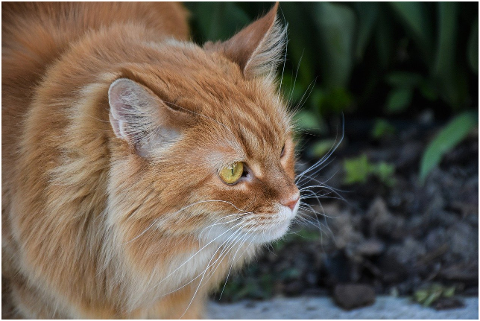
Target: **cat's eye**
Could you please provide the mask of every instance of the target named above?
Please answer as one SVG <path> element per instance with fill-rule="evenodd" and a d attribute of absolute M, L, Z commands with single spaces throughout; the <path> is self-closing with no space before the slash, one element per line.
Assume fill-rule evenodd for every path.
<path fill-rule="evenodd" d="M 284 156 L 285 152 L 285 144 L 284 144 L 281 150 L 280 158 L 282 158 Z"/>
<path fill-rule="evenodd" d="M 224 168 L 219 172 L 219 174 L 220 178 L 227 184 L 235 184 L 241 178 L 244 171 L 244 167 L 242 162 L 236 162 Z"/>

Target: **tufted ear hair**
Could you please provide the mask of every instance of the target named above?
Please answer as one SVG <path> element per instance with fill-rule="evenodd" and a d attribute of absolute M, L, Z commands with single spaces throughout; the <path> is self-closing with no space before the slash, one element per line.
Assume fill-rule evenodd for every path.
<path fill-rule="evenodd" d="M 136 151 L 140 156 L 145 157 L 151 155 L 154 151 L 168 146 L 176 141 L 180 137 L 182 128 L 181 123 L 189 123 L 184 121 L 186 114 L 173 109 L 148 88 L 132 80 L 125 78 L 119 78 L 111 84 L 108 92 L 108 96 L 110 108 L 109 118 L 114 134 L 119 138 L 127 142 L 134 147 Z"/>
<path fill-rule="evenodd" d="M 277 16 L 278 1 L 267 14 L 249 25 L 243 29 L 227 41 L 214 43 L 208 42 L 203 46 L 207 50 L 213 50 L 221 52 L 228 58 L 239 65 L 243 73 L 246 78 L 253 78 L 259 76 L 273 76 L 279 63 L 282 61 L 282 56 L 286 43 L 286 27 L 282 26 Z"/>

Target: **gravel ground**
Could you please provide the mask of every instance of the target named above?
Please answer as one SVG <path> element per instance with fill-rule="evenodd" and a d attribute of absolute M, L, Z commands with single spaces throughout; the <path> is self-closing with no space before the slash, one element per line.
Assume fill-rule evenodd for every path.
<path fill-rule="evenodd" d="M 372 306 L 362 308 L 349 311 L 345 311 L 337 307 L 330 298 L 326 297 L 277 298 L 269 301 L 257 301 L 245 300 L 237 303 L 229 304 L 220 304 L 213 301 L 209 303 L 207 317 L 213 319 L 478 319 L 479 314 L 478 309 L 478 297 L 473 297 L 463 298 L 464 307 L 455 309 L 438 311 L 431 308 L 426 308 L 418 304 L 414 304 L 407 298 L 397 298 L 389 296 L 380 296 Z"/>

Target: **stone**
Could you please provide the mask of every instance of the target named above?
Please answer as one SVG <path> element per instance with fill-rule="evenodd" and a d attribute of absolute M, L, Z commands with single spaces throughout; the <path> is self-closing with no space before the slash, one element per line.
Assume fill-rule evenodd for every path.
<path fill-rule="evenodd" d="M 337 285 L 334 290 L 334 300 L 337 305 L 342 308 L 346 310 L 350 310 L 371 305 L 375 302 L 375 292 L 372 286 L 360 284 L 344 284 L 342 285 Z"/>
<path fill-rule="evenodd" d="M 468 263 L 460 263 L 445 267 L 440 271 L 439 276 L 440 277 L 450 281 L 464 282 L 473 283 L 478 279 L 478 262 L 470 262 Z"/>
<path fill-rule="evenodd" d="M 362 256 L 373 256 L 378 255 L 384 252 L 385 248 L 385 246 L 383 242 L 377 239 L 368 239 L 358 244 L 358 245 L 355 250 L 356 253 Z"/>
<path fill-rule="evenodd" d="M 455 309 L 462 308 L 466 305 L 463 302 L 458 299 L 454 298 L 439 298 L 433 305 L 434 309 L 436 310 L 440 310 Z"/>
<path fill-rule="evenodd" d="M 389 248 L 387 252 L 392 256 L 396 257 L 396 261 L 406 266 L 409 266 L 415 264 L 419 258 L 423 257 L 427 254 L 427 250 L 423 243 L 417 240 L 412 237 L 406 237 L 402 243 L 393 245 Z"/>
<path fill-rule="evenodd" d="M 403 218 L 394 215 L 389 211 L 386 203 L 381 197 L 377 197 L 371 204 L 367 212 L 366 217 L 369 221 L 370 237 L 377 238 L 380 236 L 384 236 L 395 239 L 403 239 L 405 235 L 405 231 L 404 227 L 405 223 Z"/>

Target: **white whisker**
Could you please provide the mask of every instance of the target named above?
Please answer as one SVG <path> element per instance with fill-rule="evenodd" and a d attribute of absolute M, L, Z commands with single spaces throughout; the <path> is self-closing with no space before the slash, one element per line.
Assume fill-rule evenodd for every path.
<path fill-rule="evenodd" d="M 341 143 L 343 141 L 345 133 L 345 122 L 343 114 L 342 115 L 342 134 L 339 141 L 333 146 L 329 150 L 326 155 L 325 155 L 318 161 L 315 164 L 308 168 L 297 176 L 296 180 L 298 180 L 305 174 L 315 170 L 320 166 L 334 153 Z M 335 141 L 337 141 L 337 138 L 335 138 Z"/>
<path fill-rule="evenodd" d="M 207 266 L 202 274 L 202 276 L 196 289 L 191 299 L 184 312 L 180 317 L 181 318 L 183 317 L 193 302 L 194 298 L 195 298 L 197 293 L 201 286 L 209 267 L 211 266 L 211 262 L 214 258 L 216 254 L 225 243 L 228 242 L 230 237 L 225 240 L 213 254 L 212 257 L 208 263 Z M 220 257 L 215 260 L 213 264 L 220 259 Z M 234 233 L 233 235 L 238 232 L 240 231 L 240 229 L 235 232 Z"/>
<path fill-rule="evenodd" d="M 234 208 L 239 211 L 243 211 L 237 207 L 232 203 L 224 200 L 204 200 L 196 202 L 185 206 L 168 216 L 174 216 L 179 213 L 193 206 L 204 203 L 213 202 L 222 202 L 230 205 L 234 207 Z M 162 220 L 159 217 L 158 219 L 154 219 L 152 223 L 144 230 L 141 233 L 125 243 L 125 244 L 129 244 L 143 235 L 151 228 L 157 223 Z M 244 212 L 247 213 L 249 212 Z"/>
<path fill-rule="evenodd" d="M 198 254 L 208 246 L 214 242 L 219 238 L 242 223 L 237 223 L 220 234 L 206 244 L 191 256 L 179 266 L 160 281 L 155 287 L 157 287 L 176 272 L 177 271 L 186 264 Z"/>
<path fill-rule="evenodd" d="M 191 280 L 178 288 L 169 292 L 165 294 L 164 295 L 164 296 L 170 294 L 179 290 L 190 284 L 197 279 L 206 272 L 211 265 L 210 263 L 213 258 L 215 257 L 215 255 L 222 246 L 229 241 L 229 239 L 235 236 L 235 234 L 239 232 L 241 230 L 237 230 L 224 241 L 213 254 L 212 257 L 207 265 L 207 267 L 195 277 Z M 213 263 L 214 264 L 218 259 Z"/>

